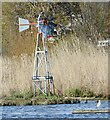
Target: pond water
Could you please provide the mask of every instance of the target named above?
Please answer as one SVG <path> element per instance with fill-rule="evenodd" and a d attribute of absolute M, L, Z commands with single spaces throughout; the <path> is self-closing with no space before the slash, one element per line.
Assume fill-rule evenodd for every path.
<path fill-rule="evenodd" d="M 109 102 L 107 101 L 101 101 L 101 105 L 100 108 L 96 108 L 96 104 L 97 104 L 95 100 L 90 100 L 92 101 L 88 101 L 88 103 L 85 103 L 85 101 L 81 101 L 81 103 L 75 104 L 64 104 L 48 105 L 41 105 L 19 106 L 1 106 L 0 109 L 0 118 L 108 118 L 110 117 L 110 113 L 100 113 L 92 114 L 94 113 L 86 114 L 72 114 L 72 111 L 75 110 L 89 110 L 93 109 L 94 110 L 101 109 L 105 110 L 103 109 L 109 109 Z"/>

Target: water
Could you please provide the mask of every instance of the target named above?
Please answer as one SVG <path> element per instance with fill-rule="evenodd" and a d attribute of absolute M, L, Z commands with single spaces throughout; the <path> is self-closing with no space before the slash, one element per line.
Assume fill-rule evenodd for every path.
<path fill-rule="evenodd" d="M 88 101 L 87 105 L 84 101 L 80 101 L 82 102 L 78 104 L 64 104 L 48 105 L 41 105 L 25 106 L 8 106 L 0 107 L 0 118 L 106 118 L 110 117 L 110 113 L 102 113 L 92 114 L 94 113 L 88 114 L 72 114 L 72 111 L 75 110 L 82 110 L 82 109 L 86 110 L 95 109 L 93 110 L 100 109 L 108 109 L 109 105 L 108 106 L 109 102 L 107 101 L 101 101 L 101 105 L 100 108 L 96 108 L 96 101 Z"/>

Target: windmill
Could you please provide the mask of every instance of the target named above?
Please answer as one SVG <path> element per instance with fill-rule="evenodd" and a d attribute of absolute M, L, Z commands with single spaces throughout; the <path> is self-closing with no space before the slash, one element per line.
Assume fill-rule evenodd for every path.
<path fill-rule="evenodd" d="M 43 18 L 41 17 L 43 13 L 41 12 L 38 17 L 36 23 L 30 23 L 27 19 L 19 18 L 19 32 L 21 32 L 28 29 L 30 25 L 32 25 L 36 26 L 38 30 L 36 44 L 35 52 L 34 57 L 34 67 L 33 71 L 32 80 L 33 86 L 34 96 L 36 96 L 36 92 L 37 90 L 41 93 L 45 94 L 46 95 L 54 93 L 54 90 L 53 77 L 50 72 L 48 57 L 48 51 L 46 45 L 46 40 L 49 38 L 53 37 L 56 33 L 56 31 L 54 31 L 54 30 L 57 25 L 51 21 L 53 21 L 53 19 L 49 20 L 47 19 L 49 18 Z"/>

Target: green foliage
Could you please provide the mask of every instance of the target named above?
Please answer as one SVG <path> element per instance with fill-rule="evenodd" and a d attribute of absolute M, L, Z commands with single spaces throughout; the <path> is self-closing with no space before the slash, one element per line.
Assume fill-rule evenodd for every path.
<path fill-rule="evenodd" d="M 27 99 L 32 98 L 33 95 L 31 91 L 24 91 L 21 93 L 20 91 L 14 90 L 12 92 L 11 90 L 10 96 L 13 100 L 14 97 L 15 99 L 18 98 L 22 98 L 26 100 Z"/>
<path fill-rule="evenodd" d="M 82 97 L 94 97 L 96 95 L 92 92 L 94 91 L 92 91 L 88 89 L 89 90 L 86 89 L 82 91 L 83 93 L 82 92 Z"/>
<path fill-rule="evenodd" d="M 69 90 L 69 96 L 71 97 L 75 96 L 73 97 L 80 97 L 82 93 L 81 90 L 77 89 L 73 89 Z"/>
<path fill-rule="evenodd" d="M 86 89 L 70 89 L 68 95 L 70 97 L 92 97 L 96 95 L 91 91 Z"/>
<path fill-rule="evenodd" d="M 99 94 L 94 97 L 99 98 L 105 97 L 104 96 L 104 95 L 100 93 L 101 94 Z"/>
<path fill-rule="evenodd" d="M 55 96 L 53 97 L 49 97 L 47 103 L 48 104 L 56 104 L 57 102 L 57 97 Z"/>
<path fill-rule="evenodd" d="M 35 98 L 39 100 L 46 99 L 47 99 L 47 96 L 43 94 L 36 94 L 36 97 Z"/>

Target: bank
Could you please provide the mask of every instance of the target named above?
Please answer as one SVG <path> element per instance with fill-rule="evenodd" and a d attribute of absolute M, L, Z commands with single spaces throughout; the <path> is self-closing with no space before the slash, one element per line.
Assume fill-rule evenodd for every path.
<path fill-rule="evenodd" d="M 52 97 L 44 98 L 39 99 L 38 97 L 32 98 L 27 99 L 19 98 L 14 99 L 4 98 L 0 100 L 0 106 L 12 106 L 27 105 L 44 105 L 59 104 L 77 104 L 81 102 L 82 101 L 86 103 L 88 101 L 92 100 L 96 100 L 96 101 L 100 99 L 101 100 L 110 100 L 107 98 L 102 98 L 98 97 L 100 98 L 92 97 L 88 97 L 90 98 L 84 97 L 85 98 L 81 97 L 54 97 L 56 96 Z"/>

